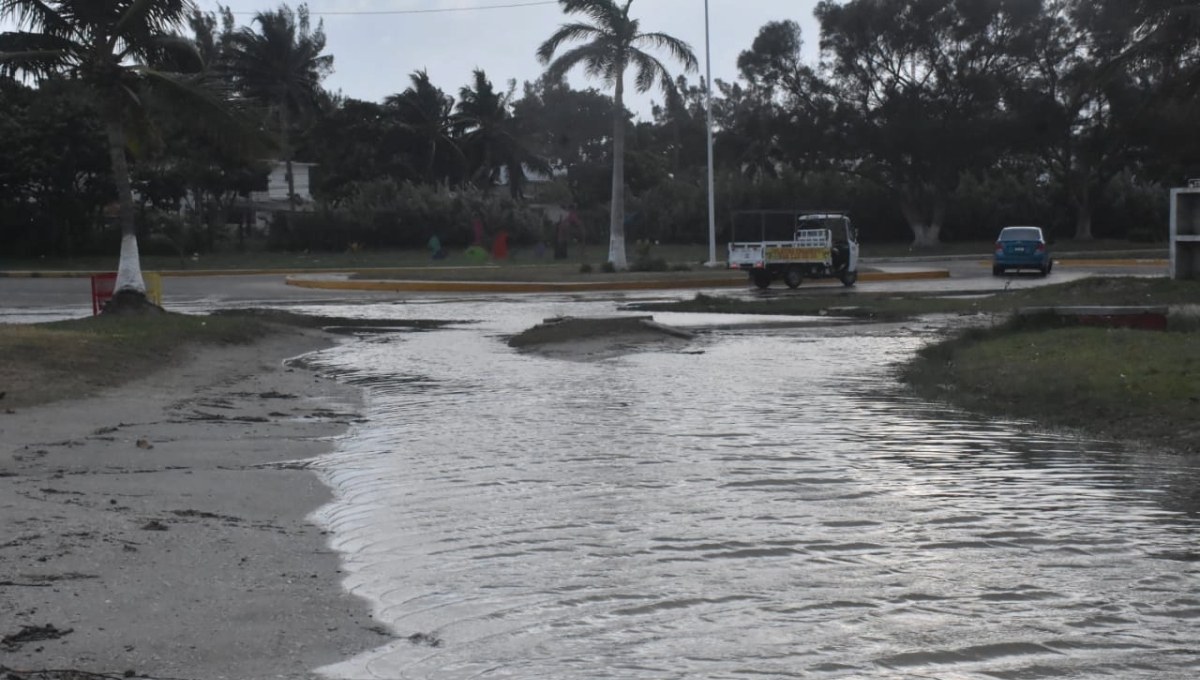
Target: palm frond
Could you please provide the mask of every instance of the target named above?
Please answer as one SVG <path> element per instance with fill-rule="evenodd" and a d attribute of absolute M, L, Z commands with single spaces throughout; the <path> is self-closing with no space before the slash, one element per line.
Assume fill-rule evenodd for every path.
<path fill-rule="evenodd" d="M 145 88 L 152 96 L 157 105 L 169 110 L 177 122 L 190 128 L 202 131 L 219 140 L 228 148 L 236 150 L 240 153 L 260 153 L 265 145 L 264 137 L 253 120 L 237 107 L 230 105 L 224 83 L 219 79 L 202 74 L 181 74 L 162 71 L 147 67 L 133 67 L 133 71 L 141 78 Z"/>
<path fill-rule="evenodd" d="M 544 65 L 549 64 L 554 54 L 563 43 L 572 41 L 594 39 L 605 35 L 601 29 L 591 25 L 582 23 L 571 23 L 563 25 L 540 46 L 536 52 L 538 60 Z"/>
<path fill-rule="evenodd" d="M 674 89 L 674 85 L 669 72 L 659 59 L 642 51 L 634 49 L 630 53 L 630 64 L 636 67 L 635 89 L 640 93 L 645 93 L 655 86 L 656 82 L 665 93 Z"/>
<path fill-rule="evenodd" d="M 158 35 L 137 48 L 137 57 L 146 65 L 166 71 L 182 73 L 196 73 L 203 70 L 205 66 L 199 47 L 195 41 L 178 35 Z M 130 52 L 118 53 L 118 59 L 122 61 L 136 56 Z"/>
<path fill-rule="evenodd" d="M 66 38 L 46 34 L 26 32 L 7 32 L 0 35 L 0 73 L 11 76 L 23 73 L 39 80 L 71 68 L 77 65 L 80 46 L 73 41 Z"/>
<path fill-rule="evenodd" d="M 668 51 L 675 60 L 683 64 L 686 72 L 696 72 L 698 68 L 698 60 L 690 45 L 686 42 L 664 33 L 656 32 L 638 34 L 632 41 L 634 47 L 652 47 Z"/>
<path fill-rule="evenodd" d="M 561 82 L 566 74 L 577 66 L 583 65 L 586 74 L 590 77 L 602 79 L 607 83 L 612 81 L 616 74 L 616 64 L 615 51 L 611 46 L 601 42 L 594 42 L 576 47 L 563 53 L 548 66 L 546 73 L 546 77 L 553 82 Z"/>
<path fill-rule="evenodd" d="M 70 23 L 57 11 L 47 3 L 40 0 L 0 0 L 0 21 L 11 19 L 15 21 L 18 27 L 28 28 L 32 31 L 62 37 L 67 36 L 73 33 Z"/>
<path fill-rule="evenodd" d="M 587 16 L 605 29 L 611 29 L 617 26 L 627 17 L 628 3 L 622 8 L 613 0 L 558 0 L 562 11 L 567 14 L 581 14 Z"/>

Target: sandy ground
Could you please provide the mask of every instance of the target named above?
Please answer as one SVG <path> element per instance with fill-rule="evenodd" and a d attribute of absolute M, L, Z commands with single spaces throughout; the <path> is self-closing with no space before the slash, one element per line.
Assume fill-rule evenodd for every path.
<path fill-rule="evenodd" d="M 643 351 L 652 348 L 662 351 L 685 351 L 691 344 L 696 334 L 691 331 L 671 327 L 654 322 L 651 316 L 607 317 L 585 318 L 562 317 L 549 319 L 508 339 L 509 346 L 525 351 L 563 360 L 578 361 L 596 361 L 622 355 L 632 351 Z"/>
<path fill-rule="evenodd" d="M 386 642 L 387 632 L 370 619 L 369 605 L 340 588 L 339 557 L 328 549 L 325 535 L 306 517 L 329 498 L 329 491 L 313 472 L 286 463 L 331 451 L 332 441 L 357 416 L 358 393 L 305 370 L 286 367 L 282 361 L 331 342 L 315 332 L 297 331 L 248 345 L 197 350 L 190 361 L 94 398 L 8 412 L 0 401 L 0 672 L 6 678 L 85 677 L 66 674 L 30 675 L 42 669 L 72 669 L 115 676 L 187 679 L 312 678 L 312 670 Z"/>

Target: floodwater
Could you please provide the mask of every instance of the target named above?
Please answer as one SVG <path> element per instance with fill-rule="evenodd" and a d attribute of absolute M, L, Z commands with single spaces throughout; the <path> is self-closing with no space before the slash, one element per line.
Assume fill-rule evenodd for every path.
<path fill-rule="evenodd" d="M 368 336 L 314 357 L 318 367 L 369 389 L 364 418 L 319 465 L 337 498 L 317 514 L 346 560 L 346 587 L 372 601 L 376 617 L 397 636 L 376 650 L 323 670 L 330 677 L 411 679 L 922 678 L 1194 678 L 1200 676 L 1200 472 L 1196 461 L 1037 431 L 1024 423 L 987 421 L 912 399 L 894 382 L 892 367 L 932 337 L 926 328 L 808 325 L 764 329 L 725 325 L 681 350 L 661 348 L 588 363 L 516 353 L 502 338 L 556 314 L 611 314 L 612 303 L 565 299 L 522 302 L 514 299 L 355 308 L 354 314 L 468 320 L 444 330 Z M 655 314 L 657 321 L 705 326 L 714 318 Z"/>

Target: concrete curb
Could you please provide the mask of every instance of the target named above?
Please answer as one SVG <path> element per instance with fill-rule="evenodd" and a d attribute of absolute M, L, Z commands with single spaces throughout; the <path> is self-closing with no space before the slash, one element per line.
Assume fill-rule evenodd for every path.
<path fill-rule="evenodd" d="M 287 285 L 314 289 L 401 292 L 452 292 L 539 293 L 594 291 L 651 290 L 729 287 L 750 287 L 745 278 L 717 277 L 708 279 L 628 281 L 547 282 L 465 281 L 393 280 L 344 280 L 312 279 L 290 276 L 284 280 Z M 859 281 L 888 281 L 949 278 L 948 270 L 926 270 L 907 272 L 867 272 L 859 275 Z"/>
<path fill-rule="evenodd" d="M 1169 259 L 1053 259 L 1055 266 L 1169 266 Z M 980 260 L 976 263 L 985 266 L 992 266 L 992 260 Z"/>

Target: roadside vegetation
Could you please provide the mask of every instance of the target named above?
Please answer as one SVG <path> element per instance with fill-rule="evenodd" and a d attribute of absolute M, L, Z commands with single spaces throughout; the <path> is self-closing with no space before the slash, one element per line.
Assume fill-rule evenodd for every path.
<path fill-rule="evenodd" d="M 901 370 L 902 379 L 924 398 L 944 402 L 985 414 L 1030 420 L 1044 426 L 1068 428 L 1105 437 L 1138 442 L 1189 453 L 1200 452 L 1200 333 L 1189 331 L 1158 332 L 1098 327 L 1047 327 L 1015 320 L 995 327 L 970 329 L 951 339 L 931 345 Z"/>
<path fill-rule="evenodd" d="M 640 303 L 630 306 L 638 310 L 655 311 L 782 315 L 826 315 L 878 321 L 899 321 L 926 315 L 948 314 L 965 315 L 984 314 L 1001 316 L 1026 307 L 1116 305 L 1184 305 L 1200 303 L 1200 282 L 1138 277 L 1090 277 L 1071 282 L 1003 291 L 989 294 L 942 292 L 914 293 L 864 293 L 837 287 L 815 287 L 771 294 L 754 299 L 718 295 L 698 294 L 690 300 L 670 302 Z"/>
<path fill-rule="evenodd" d="M 169 313 L 154 315 L 113 317 L 106 315 L 34 325 L 0 324 L 0 390 L 5 393 L 0 409 L 14 409 L 63 399 L 87 396 L 106 388 L 119 385 L 179 362 L 190 346 L 202 344 L 248 343 L 272 331 L 272 326 L 260 319 L 245 317 L 207 317 Z"/>

